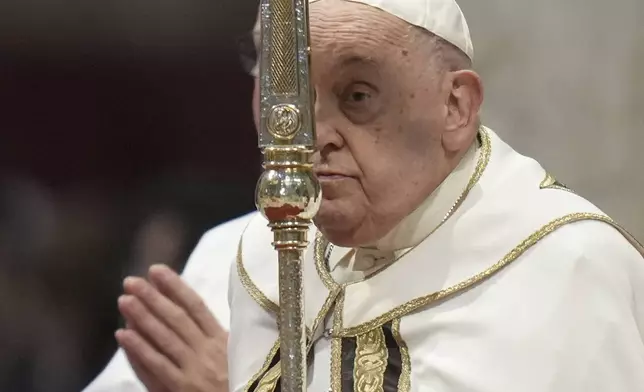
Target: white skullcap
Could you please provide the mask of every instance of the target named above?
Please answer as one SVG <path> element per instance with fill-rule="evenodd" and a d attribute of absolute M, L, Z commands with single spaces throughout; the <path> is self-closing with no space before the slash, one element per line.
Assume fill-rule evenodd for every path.
<path fill-rule="evenodd" d="M 473 47 L 468 26 L 465 18 L 460 8 L 455 0 L 344 0 L 369 5 L 380 9 L 403 20 L 412 25 L 425 29 L 455 46 L 465 53 L 473 61 Z M 310 4 L 321 0 L 309 0 Z"/>
<path fill-rule="evenodd" d="M 464 15 L 455 0 L 343 0 L 367 5 L 378 8 L 405 21 L 410 24 L 424 29 L 438 36 L 458 48 L 473 61 L 473 47 L 468 26 Z M 260 32 L 260 19 L 258 15 L 254 31 Z M 321 0 L 309 0 L 310 4 Z"/>

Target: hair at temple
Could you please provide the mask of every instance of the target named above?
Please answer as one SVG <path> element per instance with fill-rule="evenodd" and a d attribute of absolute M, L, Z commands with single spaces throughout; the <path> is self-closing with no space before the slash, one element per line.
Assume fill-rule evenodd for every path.
<path fill-rule="evenodd" d="M 431 61 L 438 65 L 443 72 L 451 72 L 460 70 L 471 69 L 472 65 L 471 59 L 459 48 L 442 38 L 424 29 L 413 26 L 414 33 L 420 38 L 420 44 L 424 46 L 430 50 Z"/>

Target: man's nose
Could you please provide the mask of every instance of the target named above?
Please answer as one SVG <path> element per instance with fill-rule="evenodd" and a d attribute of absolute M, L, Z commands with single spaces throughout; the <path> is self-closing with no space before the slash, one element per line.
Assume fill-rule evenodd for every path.
<path fill-rule="evenodd" d="M 332 113 L 326 111 L 320 101 L 316 101 L 315 106 L 316 136 L 316 148 L 324 158 L 329 152 L 342 148 L 344 144 L 344 140 L 342 136 L 338 131 L 337 126 Z"/>

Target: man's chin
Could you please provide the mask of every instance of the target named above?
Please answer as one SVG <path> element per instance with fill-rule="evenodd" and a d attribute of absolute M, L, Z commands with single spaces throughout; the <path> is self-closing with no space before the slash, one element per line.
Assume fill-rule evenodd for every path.
<path fill-rule="evenodd" d="M 350 244 L 353 238 L 354 226 L 353 216 L 348 212 L 328 204 L 333 204 L 333 202 L 324 201 L 317 215 L 315 216 L 314 221 L 315 225 L 326 238 L 328 240 L 338 246 L 344 246 Z"/>

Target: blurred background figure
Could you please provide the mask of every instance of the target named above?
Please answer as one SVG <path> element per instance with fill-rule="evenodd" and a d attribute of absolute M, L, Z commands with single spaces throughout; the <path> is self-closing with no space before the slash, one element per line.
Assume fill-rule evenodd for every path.
<path fill-rule="evenodd" d="M 244 67 L 252 66 L 252 45 L 243 40 L 244 60 L 240 65 L 238 38 L 251 30 L 258 2 L 189 0 L 85 1 L 3 0 L 0 4 L 0 305 L 0 392 L 66 392 L 80 390 L 101 370 L 117 347 L 112 334 L 120 324 L 115 300 L 121 291 L 121 279 L 128 274 L 142 274 L 150 264 L 165 263 L 180 271 L 192 247 L 208 228 L 253 209 L 253 191 L 260 169 L 250 107 L 252 80 L 244 74 Z M 637 75 L 644 65 L 644 25 L 636 23 L 644 16 L 644 2 L 620 0 L 610 3 L 595 0 L 573 1 L 460 0 L 475 39 L 475 66 L 488 85 L 484 121 L 520 151 L 537 158 L 562 181 L 611 214 L 638 237 L 644 239 L 644 178 L 640 170 L 644 165 L 644 116 L 639 106 L 644 100 L 644 79 Z"/>

